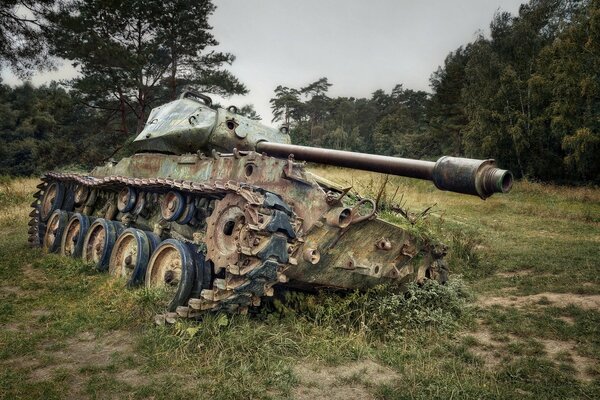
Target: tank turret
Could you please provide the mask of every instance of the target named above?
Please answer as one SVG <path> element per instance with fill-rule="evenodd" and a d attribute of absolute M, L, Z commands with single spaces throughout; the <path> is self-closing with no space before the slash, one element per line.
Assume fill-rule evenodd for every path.
<path fill-rule="evenodd" d="M 285 144 L 291 143 L 289 135 L 276 129 L 265 126 L 256 121 L 236 113 L 237 109 L 233 107 L 213 109 L 210 97 L 187 90 L 182 93 L 178 99 L 153 109 L 142 132 L 135 138 L 134 143 L 137 152 L 147 151 L 160 152 L 172 154 L 182 154 L 199 151 L 210 153 L 212 150 L 230 152 L 235 148 L 242 150 L 254 150 L 258 142 L 263 141 Z"/>

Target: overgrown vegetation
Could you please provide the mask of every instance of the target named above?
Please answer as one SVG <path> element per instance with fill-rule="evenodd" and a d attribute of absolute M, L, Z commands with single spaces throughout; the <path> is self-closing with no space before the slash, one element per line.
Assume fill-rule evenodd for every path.
<path fill-rule="evenodd" d="M 6 179 L 1 180 L 0 245 L 0 398 L 128 398 L 185 399 L 201 395 L 218 399 L 279 398 L 302 398 L 307 390 L 316 398 L 334 397 L 339 391 L 352 390 L 358 397 L 393 398 L 597 398 L 600 394 L 598 311 L 583 301 L 600 301 L 600 282 L 595 272 L 598 243 L 598 223 L 585 215 L 599 215 L 600 192 L 589 188 L 565 188 L 520 181 L 511 197 L 498 196 L 484 202 L 449 193 L 432 191 L 428 185 L 391 177 L 387 190 L 390 199 L 398 185 L 412 211 L 439 204 L 423 222 L 448 244 L 453 280 L 447 285 L 411 286 L 407 296 L 379 288 L 364 294 L 354 293 L 344 296 L 323 293 L 315 295 L 290 292 L 255 316 L 208 315 L 201 323 L 179 322 L 175 326 L 157 327 L 152 324 L 158 293 L 142 289 L 125 291 L 123 282 L 96 272 L 82 262 L 45 254 L 26 246 L 28 199 L 37 181 Z M 348 179 L 363 187 L 374 178 L 369 173 L 329 168 L 315 171 L 335 180 Z M 309 381 L 303 368 L 317 373 L 324 368 L 335 377 L 331 383 Z M 388 372 L 369 372 L 369 361 Z"/>
<path fill-rule="evenodd" d="M 427 281 L 424 285 L 409 284 L 404 293 L 389 287 L 383 286 L 370 290 L 365 293 L 355 292 L 348 295 L 323 294 L 316 296 L 298 292 L 285 292 L 282 299 L 275 300 L 276 313 L 270 315 L 275 316 L 282 315 L 287 318 L 299 318 L 309 323 L 354 335 L 362 336 L 370 340 L 398 340 L 409 334 L 422 329 L 445 333 L 452 332 L 471 317 L 469 303 L 472 298 L 460 277 L 455 275 L 447 285 L 441 285 L 434 281 Z"/>

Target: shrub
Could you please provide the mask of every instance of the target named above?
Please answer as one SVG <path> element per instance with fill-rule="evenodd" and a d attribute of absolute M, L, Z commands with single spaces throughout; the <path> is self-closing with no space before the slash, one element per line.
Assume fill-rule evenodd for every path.
<path fill-rule="evenodd" d="M 346 295 L 335 295 L 327 294 L 311 295 L 294 292 L 286 292 L 283 299 L 276 300 L 273 304 L 281 317 L 299 317 L 318 325 L 356 334 L 368 336 L 375 339 L 386 340 L 404 336 L 410 331 L 422 329 L 432 329 L 442 332 L 449 332 L 458 327 L 461 321 L 470 315 L 469 300 L 471 296 L 460 277 L 453 277 L 448 283 L 443 285 L 428 279 L 422 286 L 415 283 L 409 283 L 403 293 L 389 286 L 380 286 L 363 293 L 357 291 Z"/>

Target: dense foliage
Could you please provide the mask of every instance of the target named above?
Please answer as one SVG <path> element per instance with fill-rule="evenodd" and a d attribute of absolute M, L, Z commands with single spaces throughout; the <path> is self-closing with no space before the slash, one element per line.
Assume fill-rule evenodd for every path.
<path fill-rule="evenodd" d="M 522 176 L 544 180 L 600 182 L 600 22 L 600 0 L 533 0 L 521 6 L 517 16 L 499 11 L 491 21 L 489 38 L 484 35 L 448 54 L 443 65 L 430 75 L 431 92 L 410 90 L 399 83 L 389 91 L 377 90 L 368 98 L 329 97 L 331 83 L 325 77 L 299 88 L 278 86 L 271 101 L 274 120 L 290 126 L 294 143 L 406 157 L 434 159 L 443 154 L 481 158 L 496 158 L 500 165 Z M 209 50 L 217 44 L 207 20 L 215 8 L 211 1 L 183 2 L 104 0 L 40 1 L 14 0 L 0 6 L 0 62 L 23 74 L 35 67 L 48 67 L 52 62 L 45 53 L 70 60 L 78 66 L 82 75 L 71 81 L 38 88 L 26 84 L 15 88 L 0 86 L 0 174 L 28 174 L 67 164 L 90 166 L 114 154 L 141 130 L 151 107 L 174 98 L 185 84 L 206 92 L 225 95 L 247 93 L 245 86 L 223 67 L 234 61 L 233 54 Z M 244 107 L 244 113 L 258 119 L 251 106 Z"/>
<path fill-rule="evenodd" d="M 35 69 L 50 68 L 54 60 L 47 55 L 68 60 L 79 69 L 80 75 L 69 81 L 36 88 L 27 83 L 15 88 L 0 84 L 0 174 L 27 175 L 66 165 L 76 165 L 86 169 L 110 157 L 123 148 L 121 155 L 127 153 L 127 145 L 143 127 L 151 108 L 174 99 L 184 86 L 192 85 L 198 90 L 222 95 L 243 94 L 248 91 L 237 78 L 224 68 L 236 59 L 232 54 L 211 49 L 219 43 L 212 34 L 208 19 L 216 8 L 210 0 L 189 2 L 180 0 L 161 1 L 153 0 L 13 0 L 0 6 L 0 66 L 8 66 L 23 76 Z M 240 110 L 254 119 L 256 114 L 250 105 Z"/>
<path fill-rule="evenodd" d="M 85 166 L 101 161 L 113 151 L 119 136 L 109 130 L 99 131 L 107 123 L 96 110 L 89 110 L 80 106 L 76 93 L 70 93 L 56 84 L 34 88 L 30 83 L 14 88 L 0 84 L 0 160 L 0 174 L 21 175 L 29 175 L 60 166 L 79 164 Z"/>
<path fill-rule="evenodd" d="M 495 157 L 502 166 L 512 169 L 517 175 L 546 180 L 600 180 L 600 28 L 600 1 L 534 0 L 521 6 L 517 17 L 504 12 L 496 14 L 491 24 L 491 37 L 480 36 L 473 42 L 459 48 L 448 55 L 443 65 L 430 78 L 432 93 L 409 90 L 398 84 L 388 93 L 377 89 L 370 98 L 327 97 L 330 85 L 326 77 L 299 89 L 278 86 L 271 102 L 275 120 L 291 125 L 294 141 L 301 144 L 401 156 L 433 158 L 443 154 L 480 158 Z"/>
<path fill-rule="evenodd" d="M 117 114 L 120 118 L 120 129 L 126 135 L 132 130 L 139 133 L 143 128 L 150 110 L 154 106 L 174 99 L 184 86 L 191 85 L 202 91 L 224 95 L 247 93 L 246 87 L 230 73 L 222 68 L 223 64 L 231 64 L 235 58 L 232 54 L 215 51 L 206 51 L 207 47 L 216 46 L 218 42 L 211 33 L 208 18 L 216 8 L 210 1 L 158 0 L 78 0 L 68 2 L 55 11 L 47 14 L 48 24 L 47 30 L 52 53 L 60 57 L 75 61 L 82 75 L 69 82 L 72 88 L 83 94 L 86 105 Z M 130 129 L 127 117 L 132 114 L 136 117 L 135 129 Z"/>

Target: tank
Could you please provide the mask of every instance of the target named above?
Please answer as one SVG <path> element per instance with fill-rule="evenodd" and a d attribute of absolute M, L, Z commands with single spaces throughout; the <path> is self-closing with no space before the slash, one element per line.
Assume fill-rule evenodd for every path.
<path fill-rule="evenodd" d="M 447 280 L 446 246 L 417 238 L 401 227 L 378 218 L 375 202 L 369 199 L 350 198 L 349 189 L 311 173 L 305 167 L 306 162 L 321 163 L 433 181 L 437 188 L 486 198 L 495 193 L 507 193 L 513 184 L 511 172 L 496 168 L 494 161 L 447 157 L 432 162 L 292 145 L 287 129 L 276 130 L 238 114 L 236 107 L 214 108 L 210 97 L 187 89 L 178 99 L 153 109 L 142 132 L 134 139 L 135 155 L 94 168 L 89 174 L 50 172 L 42 177 L 32 207 L 29 234 L 29 244 L 69 257 L 80 257 L 100 270 L 121 277 L 128 287 L 144 286 L 165 292 L 165 312 L 156 317 L 156 323 L 174 322 L 177 318 L 197 318 L 206 312 L 219 311 L 246 313 L 280 287 L 305 289 L 364 290 L 382 284 L 396 285 L 401 288 L 408 283 L 433 279 L 443 283 Z"/>

